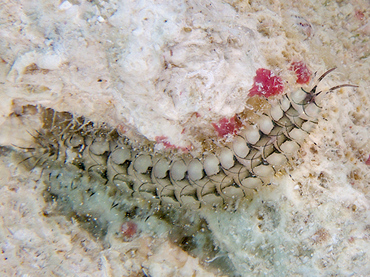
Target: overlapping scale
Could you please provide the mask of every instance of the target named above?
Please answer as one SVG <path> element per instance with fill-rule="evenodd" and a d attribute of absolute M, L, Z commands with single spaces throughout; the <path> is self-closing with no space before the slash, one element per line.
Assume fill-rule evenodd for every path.
<path fill-rule="evenodd" d="M 143 198 L 153 203 L 167 203 L 195 208 L 205 205 L 215 206 L 234 202 L 242 198 L 249 197 L 262 186 L 268 183 L 270 178 L 287 163 L 290 156 L 295 155 L 311 130 L 315 125 L 315 119 L 320 109 L 314 102 L 310 103 L 305 102 L 308 94 L 304 91 L 298 91 L 290 95 L 283 96 L 279 103 L 272 106 L 268 113 L 260 115 L 255 124 L 248 124 L 227 144 L 214 152 L 206 152 L 199 158 L 179 154 L 168 156 L 146 148 L 132 147 L 129 140 L 125 136 L 119 135 L 117 131 L 103 126 L 97 126 L 81 117 L 75 118 L 68 113 L 56 112 L 51 109 L 44 109 L 44 133 L 40 135 L 39 143 L 54 160 L 62 160 L 67 163 L 73 164 L 93 178 L 99 178 L 106 180 L 108 187 Z"/>

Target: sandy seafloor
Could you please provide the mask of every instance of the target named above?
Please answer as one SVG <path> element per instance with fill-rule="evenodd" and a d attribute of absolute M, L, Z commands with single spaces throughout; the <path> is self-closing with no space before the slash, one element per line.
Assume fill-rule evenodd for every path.
<path fill-rule="evenodd" d="M 366 163 L 370 154 L 370 4 L 367 0 L 337 1 L 119 1 L 0 1 L 0 145 L 32 145 L 32 140 L 27 132 L 36 126 L 25 126 L 19 119 L 8 116 L 23 105 L 37 104 L 82 115 L 96 122 L 106 122 L 113 126 L 124 126 L 150 140 L 164 136 L 169 143 L 182 147 L 192 145 L 195 151 L 201 151 L 201 142 L 196 130 L 215 135 L 210 123 L 243 111 L 257 68 L 270 69 L 283 79 L 286 92 L 299 88 L 289 67 L 293 61 L 303 61 L 314 72 L 322 73 L 336 65 L 336 70 L 321 83 L 323 89 L 345 83 L 359 85 L 357 89 L 343 88 L 329 95 L 322 103 L 324 111 L 317 127 L 303 146 L 290 173 L 273 179 L 271 187 L 256 194 L 252 202 L 241 206 L 236 212 L 208 212 L 204 214 L 214 239 L 232 261 L 235 275 L 250 276 L 370 276 L 370 167 Z M 169 230 L 163 227 L 139 225 L 140 232 L 128 243 L 114 236 L 105 242 L 96 241 L 75 222 L 62 216 L 44 217 L 43 183 L 39 179 L 40 171 L 27 172 L 6 156 L 1 156 L 0 175 L 0 276 L 208 276 L 218 274 L 165 238 Z"/>

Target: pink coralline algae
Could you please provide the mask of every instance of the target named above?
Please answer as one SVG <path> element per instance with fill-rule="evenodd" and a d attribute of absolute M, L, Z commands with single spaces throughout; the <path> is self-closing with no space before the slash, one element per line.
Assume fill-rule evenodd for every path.
<path fill-rule="evenodd" d="M 364 14 L 362 11 L 358 10 L 356 10 L 355 13 L 355 17 L 359 20 L 363 20 L 365 15 Z"/>
<path fill-rule="evenodd" d="M 212 123 L 212 124 L 216 131 L 219 137 L 224 137 L 230 134 L 235 134 L 238 132 L 242 125 L 241 121 L 240 121 L 236 115 L 235 115 L 231 118 L 223 118 L 216 123 Z"/>
<path fill-rule="evenodd" d="M 155 140 L 158 144 L 163 144 L 163 146 L 167 149 L 176 149 L 180 150 L 184 152 L 188 152 L 190 148 L 190 146 L 188 147 L 183 147 L 177 146 L 173 144 L 168 141 L 168 137 L 164 136 L 157 136 L 156 135 Z"/>
<path fill-rule="evenodd" d="M 293 62 L 290 67 L 289 69 L 292 71 L 294 71 L 297 77 L 296 83 L 301 84 L 308 84 L 308 83 L 310 80 L 312 74 L 305 63 L 301 61 L 297 62 Z"/>
<path fill-rule="evenodd" d="M 283 82 L 281 78 L 277 76 L 271 71 L 267 69 L 260 68 L 256 70 L 256 75 L 254 78 L 254 83 L 252 87 L 249 92 L 249 96 L 251 97 L 256 95 L 258 96 L 269 97 L 275 95 L 281 94 L 283 92 L 284 88 Z"/>
<path fill-rule="evenodd" d="M 370 165 L 370 154 L 368 158 L 365 162 L 366 165 Z"/>
<path fill-rule="evenodd" d="M 137 224 L 132 221 L 127 221 L 129 222 L 124 222 L 121 226 L 121 232 L 124 238 L 127 239 L 131 239 L 137 232 Z"/>

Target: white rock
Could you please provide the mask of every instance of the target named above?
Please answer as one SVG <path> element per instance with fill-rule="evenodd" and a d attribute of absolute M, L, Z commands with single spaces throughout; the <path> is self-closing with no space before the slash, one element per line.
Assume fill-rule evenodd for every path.
<path fill-rule="evenodd" d="M 46 55 L 42 55 L 36 60 L 36 64 L 39 68 L 43 69 L 54 70 L 59 68 L 63 61 L 62 57 L 60 55 L 54 54 L 44 54 Z"/>
<path fill-rule="evenodd" d="M 69 2 L 69 1 L 65 1 L 63 2 L 59 5 L 58 9 L 63 11 L 67 10 L 73 6 L 74 5 Z"/>

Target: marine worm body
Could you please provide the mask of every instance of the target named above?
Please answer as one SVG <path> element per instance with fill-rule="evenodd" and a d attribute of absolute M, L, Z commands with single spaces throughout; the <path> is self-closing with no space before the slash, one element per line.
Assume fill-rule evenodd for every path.
<path fill-rule="evenodd" d="M 170 156 L 148 149 L 133 147 L 129 139 L 107 126 L 96 126 L 82 117 L 77 118 L 66 112 L 57 112 L 51 109 L 43 109 L 44 128 L 34 137 L 43 152 L 33 156 L 35 165 L 48 169 L 53 168 L 56 163 L 66 168 L 65 172 L 77 171 L 79 175 L 99 181 L 109 196 L 113 191 L 147 200 L 149 203 L 168 204 L 196 208 L 206 205 L 216 206 L 232 204 L 243 198 L 249 198 L 259 187 L 269 183 L 269 179 L 277 172 L 286 165 L 292 155 L 295 155 L 317 121 L 321 109 L 317 103 L 317 98 L 322 92 L 317 92 L 317 84 L 310 91 L 298 90 L 283 96 L 277 105 L 272 106 L 268 112 L 260 116 L 256 124 L 247 125 L 227 144 L 214 152 L 204 152 L 201 157 L 193 157 L 188 154 L 178 154 Z M 71 191 L 79 186 L 84 186 L 81 181 L 61 181 L 61 174 L 50 171 L 48 179 L 52 183 L 57 181 L 58 186 L 49 186 L 48 191 L 54 195 L 60 194 L 64 187 Z M 83 190 L 91 195 L 103 189 L 90 185 Z M 338 88 L 352 85 L 341 85 L 329 89 L 326 93 Z M 317 81 L 321 81 L 333 68 L 322 75 Z M 117 201 L 112 201 L 112 207 L 119 205 Z"/>

